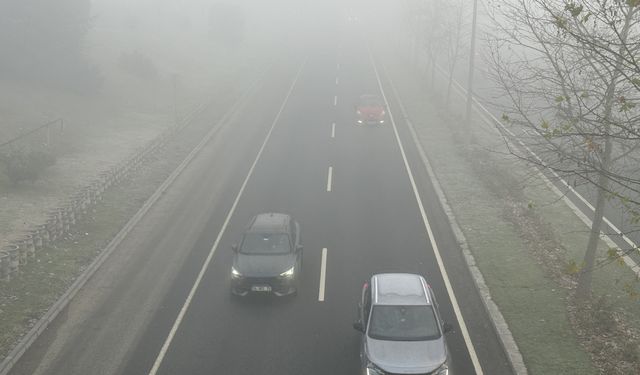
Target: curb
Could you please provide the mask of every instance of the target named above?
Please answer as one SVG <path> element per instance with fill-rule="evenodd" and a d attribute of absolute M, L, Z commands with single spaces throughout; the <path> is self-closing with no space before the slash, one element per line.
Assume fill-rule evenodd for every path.
<path fill-rule="evenodd" d="M 42 333 L 47 329 L 49 325 L 69 303 L 77 293 L 93 275 L 142 218 L 172 184 L 188 165 L 224 124 L 234 116 L 239 108 L 255 91 L 260 85 L 263 75 L 260 75 L 239 98 L 198 144 L 165 180 L 136 213 L 82 273 L 56 302 L 47 311 L 0 363 L 0 375 L 7 375 L 22 356 Z M 190 117 L 189 122 L 205 109 L 206 104 L 198 107 Z M 188 124 L 184 124 L 181 128 Z"/>
<path fill-rule="evenodd" d="M 477 266 L 462 230 L 459 225 L 453 213 L 451 207 L 421 144 L 418 139 L 415 129 L 406 112 L 394 84 L 386 72 L 386 68 L 383 63 L 383 69 L 393 91 L 396 99 L 399 104 L 400 110 L 406 122 L 422 161 L 429 176 L 432 184 L 450 224 L 457 242 L 462 250 L 466 264 L 473 278 L 475 286 L 479 293 L 485 309 L 491 319 L 492 325 L 508 358 L 509 363 L 515 374 L 520 375 L 527 375 L 528 373 L 521 354 L 506 321 L 492 298 L 488 287 L 481 272 Z"/>

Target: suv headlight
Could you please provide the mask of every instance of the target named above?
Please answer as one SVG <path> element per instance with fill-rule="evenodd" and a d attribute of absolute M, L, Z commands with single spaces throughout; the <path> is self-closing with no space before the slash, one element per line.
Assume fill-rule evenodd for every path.
<path fill-rule="evenodd" d="M 373 364 L 369 364 L 366 369 L 366 375 L 385 375 L 386 373 L 382 370 L 378 368 L 374 365 Z"/>
<path fill-rule="evenodd" d="M 291 268 L 283 272 L 279 275 L 280 277 L 289 278 L 293 277 L 295 272 L 295 267 L 291 267 Z"/>
<path fill-rule="evenodd" d="M 449 375 L 448 367 L 446 363 L 444 364 L 434 372 L 432 373 L 435 375 Z"/>
<path fill-rule="evenodd" d="M 231 274 L 232 278 L 241 278 L 242 276 L 242 274 L 237 270 L 233 267 L 231 269 Z"/>

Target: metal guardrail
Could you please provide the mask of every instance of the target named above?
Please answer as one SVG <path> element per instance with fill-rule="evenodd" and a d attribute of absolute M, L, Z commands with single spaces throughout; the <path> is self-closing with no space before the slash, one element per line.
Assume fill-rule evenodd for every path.
<path fill-rule="evenodd" d="M 49 146 L 51 141 L 51 127 L 56 125 L 60 126 L 60 132 L 64 131 L 64 120 L 61 118 L 54 120 L 44 124 L 36 128 L 30 130 L 14 138 L 4 142 L 0 144 L 0 148 L 13 144 L 19 141 L 44 129 L 46 129 L 46 146 Z"/>

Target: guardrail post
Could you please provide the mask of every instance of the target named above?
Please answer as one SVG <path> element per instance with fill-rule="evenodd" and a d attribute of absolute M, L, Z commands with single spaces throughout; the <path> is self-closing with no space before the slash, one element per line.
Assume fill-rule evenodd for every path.
<path fill-rule="evenodd" d="M 0 251 L 0 279 L 7 281 L 11 280 L 10 279 L 10 259 L 9 254 L 3 251 Z"/>
<path fill-rule="evenodd" d="M 33 244 L 34 252 L 35 256 L 35 252 L 41 250 L 43 247 L 43 241 L 41 231 L 38 229 L 31 231 L 31 237 Z"/>
<path fill-rule="evenodd" d="M 49 237 L 49 244 L 51 244 L 55 242 L 58 238 L 58 228 L 57 230 L 58 225 L 56 217 L 49 215 L 49 217 L 46 222 L 46 227 Z"/>
<path fill-rule="evenodd" d="M 18 246 L 18 249 L 19 265 L 22 266 L 27 264 L 27 259 L 29 255 L 28 250 L 29 245 L 28 244 L 28 240 L 26 237 L 21 239 L 16 242 L 16 246 Z"/>
<path fill-rule="evenodd" d="M 48 228 L 46 224 L 39 225 L 38 230 L 38 231 L 42 240 L 42 246 L 43 248 L 49 246 L 50 242 L 51 242 L 49 233 Z"/>
<path fill-rule="evenodd" d="M 62 208 L 57 210 L 57 213 L 60 221 L 61 227 L 61 237 L 64 237 L 65 234 L 69 232 L 70 227 L 68 217 L 65 209 Z"/>
<path fill-rule="evenodd" d="M 14 244 L 9 244 L 11 245 L 6 245 L 4 248 L 4 252 L 6 252 L 9 256 L 9 274 L 11 275 L 17 273 L 19 266 L 19 246 L 18 246 Z"/>
<path fill-rule="evenodd" d="M 76 221 L 75 207 L 72 203 L 68 203 L 70 204 L 65 205 L 65 211 L 66 211 L 70 227 L 74 227 L 76 225 L 77 219 Z"/>

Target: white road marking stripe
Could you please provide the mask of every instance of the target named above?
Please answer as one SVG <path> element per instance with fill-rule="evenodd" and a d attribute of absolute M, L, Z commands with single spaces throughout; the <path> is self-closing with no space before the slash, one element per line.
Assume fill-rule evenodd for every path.
<path fill-rule="evenodd" d="M 340 63 L 337 63 L 337 70 L 340 70 Z"/>
<path fill-rule="evenodd" d="M 330 192 L 332 191 L 332 178 L 333 168 L 330 166 L 328 170 L 327 187 L 327 191 Z"/>
<path fill-rule="evenodd" d="M 390 120 L 402 157 L 416 200 L 436 258 L 437 263 L 444 281 L 447 292 L 452 303 L 455 314 L 468 351 L 477 375 L 483 375 L 483 371 L 473 344 L 470 338 L 467 327 L 461 312 L 447 273 L 442 260 L 439 249 L 432 230 L 411 169 L 395 123 L 394 118 L 382 85 L 378 71 L 369 46 L 367 46 L 371 63 L 372 63 L 381 94 L 386 105 Z"/>
<path fill-rule="evenodd" d="M 338 99 L 337 95 L 335 96 L 334 97 L 334 106 L 337 106 L 337 99 Z"/>
<path fill-rule="evenodd" d="M 323 302 L 325 298 L 325 293 L 326 271 L 327 248 L 322 249 L 322 250 L 320 274 L 319 289 L 318 301 Z"/>
<path fill-rule="evenodd" d="M 339 85 L 339 79 L 340 78 L 336 77 L 335 84 L 338 85 Z"/>
<path fill-rule="evenodd" d="M 306 64 L 306 59 L 301 65 L 273 122 L 247 174 L 231 208 L 228 213 L 215 241 L 181 309 L 149 373 L 149 375 L 156 375 L 162 362 L 175 335 L 185 316 L 188 309 L 210 263 L 222 237 L 245 189 L 250 178 L 257 164 L 284 109 L 303 69 Z"/>
<path fill-rule="evenodd" d="M 335 138 L 335 128 L 336 124 L 334 123 L 332 123 L 331 136 L 331 138 Z"/>

